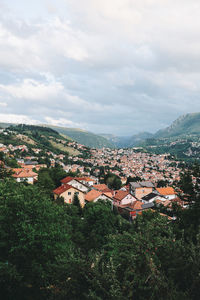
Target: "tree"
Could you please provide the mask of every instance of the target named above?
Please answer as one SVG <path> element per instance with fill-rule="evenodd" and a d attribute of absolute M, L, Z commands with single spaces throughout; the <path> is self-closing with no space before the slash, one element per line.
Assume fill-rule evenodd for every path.
<path fill-rule="evenodd" d="M 67 216 L 62 208 L 53 203 L 47 196 L 44 196 L 36 186 L 24 186 L 11 181 L 0 182 L 0 234 L 1 238 L 0 249 L 0 263 L 1 273 L 0 280 L 1 298 L 6 299 L 29 299 L 29 295 L 34 295 L 38 300 L 44 293 L 43 299 L 46 299 L 50 286 L 57 284 L 57 279 L 61 280 L 60 275 L 67 271 L 62 269 L 67 263 L 67 258 L 72 248 L 72 244 L 69 238 L 70 227 Z M 67 273 L 63 279 L 67 277 Z"/>
<path fill-rule="evenodd" d="M 3 179 L 11 177 L 12 173 L 13 173 L 12 170 L 5 168 L 4 163 L 0 161 L 0 179 Z"/>
<path fill-rule="evenodd" d="M 187 281 L 187 277 L 182 270 L 187 256 L 182 240 L 177 240 L 171 226 L 168 223 L 167 218 L 163 217 L 156 213 L 147 212 L 142 216 L 137 217 L 132 229 L 121 234 L 113 235 L 109 236 L 108 244 L 104 247 L 104 251 L 99 259 L 99 269 L 102 276 L 107 278 L 107 289 L 112 288 L 113 277 L 119 290 L 120 299 L 136 299 L 140 300 L 151 299 L 157 300 L 174 299 L 188 299 L 189 293 L 180 286 L 183 281 L 184 285 Z M 112 275 L 106 277 L 110 270 L 112 270 Z"/>
<path fill-rule="evenodd" d="M 79 215 L 82 215 L 82 209 L 78 195 L 75 193 L 74 196 L 73 201 L 73 205 L 75 205 L 78 209 Z"/>
<path fill-rule="evenodd" d="M 192 177 L 190 171 L 188 171 L 183 173 L 182 173 L 180 177 L 181 177 L 179 183 L 179 185 L 181 189 L 184 193 L 189 195 L 192 196 L 194 195 L 194 189 L 192 181 Z"/>
<path fill-rule="evenodd" d="M 165 187 L 169 184 L 167 180 L 160 180 L 157 182 L 157 186 L 158 188 Z"/>
<path fill-rule="evenodd" d="M 141 177 L 138 176 L 132 177 L 129 176 L 127 179 L 126 185 L 130 183 L 131 182 L 135 182 L 142 181 Z"/>
<path fill-rule="evenodd" d="M 85 205 L 83 212 L 83 234 L 85 238 L 84 250 L 87 251 L 90 249 L 99 249 L 105 244 L 107 240 L 107 236 L 112 233 L 117 231 L 118 227 L 118 220 L 119 216 L 114 215 L 110 202 L 100 201 L 100 200 L 95 203 L 89 203 Z"/>
<path fill-rule="evenodd" d="M 104 180 L 106 184 L 107 184 L 110 189 L 113 189 L 117 190 L 121 188 L 122 184 L 121 179 L 116 175 L 112 173 L 107 173 L 109 174 L 105 175 Z"/>

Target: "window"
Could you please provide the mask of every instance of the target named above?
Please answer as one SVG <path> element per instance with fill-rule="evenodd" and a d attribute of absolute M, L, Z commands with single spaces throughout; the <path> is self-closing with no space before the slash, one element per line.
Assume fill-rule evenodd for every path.
<path fill-rule="evenodd" d="M 68 195 L 71 195 L 71 192 L 68 192 Z"/>
<path fill-rule="evenodd" d="M 75 192 L 75 195 L 79 195 L 79 192 Z"/>

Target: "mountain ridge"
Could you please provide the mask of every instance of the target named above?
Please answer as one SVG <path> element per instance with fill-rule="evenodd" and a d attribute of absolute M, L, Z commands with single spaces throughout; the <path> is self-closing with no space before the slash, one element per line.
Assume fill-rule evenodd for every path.
<path fill-rule="evenodd" d="M 88 147 L 93 148 L 129 148 L 139 146 L 150 139 L 159 140 L 159 139 L 168 138 L 166 139 L 172 138 L 187 137 L 193 135 L 200 136 L 200 113 L 190 113 L 182 115 L 172 122 L 172 124 L 167 127 L 163 129 L 159 130 L 154 134 L 147 132 L 143 132 L 135 134 L 131 136 L 118 136 L 113 134 L 105 133 L 97 134 L 87 131 L 83 129 L 66 127 L 59 126 L 47 124 L 38 124 L 38 126 L 42 126 L 53 129 L 64 135 L 67 138 L 75 141 Z M 0 127 L 4 128 L 13 125 L 18 125 L 15 123 L 0 123 Z"/>
<path fill-rule="evenodd" d="M 169 126 L 164 129 L 158 131 L 154 134 L 154 138 L 165 138 L 176 137 L 186 135 L 200 135 L 200 113 L 190 113 L 182 115 L 178 118 Z"/>

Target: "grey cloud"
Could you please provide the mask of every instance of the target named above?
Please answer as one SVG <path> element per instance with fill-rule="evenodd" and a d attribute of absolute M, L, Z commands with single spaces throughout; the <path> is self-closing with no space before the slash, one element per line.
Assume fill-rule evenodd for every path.
<path fill-rule="evenodd" d="M 200 45 L 198 41 L 200 23 L 197 11 L 197 1 L 187 1 L 173 0 L 165 1 L 165 5 L 155 0 L 150 1 L 144 0 L 139 1 L 117 0 L 87 1 L 69 0 L 57 2 L 55 10 L 37 19 L 17 17 L 12 13 L 12 6 L 9 13 L 3 9 L 1 13 L 0 32 L 0 103 L 7 103 L 0 106 L 0 113 L 26 116 L 31 120 L 38 122 L 48 122 L 72 126 L 82 126 L 86 129 L 97 132 L 109 132 L 122 135 L 134 134 L 140 131 L 154 131 L 168 125 L 181 114 L 189 112 L 200 111 L 199 92 L 200 66 L 199 61 Z M 67 14 L 61 13 L 61 7 L 66 7 Z"/>

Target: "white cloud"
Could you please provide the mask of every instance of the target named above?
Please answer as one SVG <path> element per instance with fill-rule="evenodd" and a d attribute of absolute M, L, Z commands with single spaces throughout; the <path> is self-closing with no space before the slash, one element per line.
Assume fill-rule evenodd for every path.
<path fill-rule="evenodd" d="M 32 118 L 25 115 L 9 114 L 4 114 L 0 113 L 0 118 L 1 122 L 10 123 L 32 124 L 35 125 L 40 123 L 36 120 L 32 119 Z"/>
<path fill-rule="evenodd" d="M 51 1 L 36 1 L 33 6 L 40 10 L 42 6 L 46 7 L 46 13 L 42 16 L 42 10 L 37 18 L 32 19 L 32 14 L 22 13 L 28 17 L 16 17 L 14 10 L 15 5 L 22 5 L 22 0 L 15 4 L 10 0 L 9 12 L 3 8 L 0 13 L 0 102 L 1 112 L 14 115 L 18 114 L 49 123 L 74 127 L 81 127 L 103 131 L 99 127 L 106 128 L 114 132 L 121 130 L 125 134 L 141 130 L 152 130 L 159 129 L 159 124 L 168 124 L 176 117 L 181 114 L 192 110 L 196 111 L 200 110 L 199 92 L 200 88 L 200 44 L 199 40 L 200 28 L 199 14 L 200 4 L 197 0 L 139 0 L 60 0 L 55 3 Z M 24 10 L 28 10 L 29 5 L 25 5 Z"/>
<path fill-rule="evenodd" d="M 50 98 L 54 98 L 58 96 L 60 92 L 62 92 L 64 88 L 63 88 L 62 84 L 61 84 L 57 82 L 50 83 L 52 84 L 39 82 L 38 81 L 31 79 L 24 79 L 23 82 L 12 85 L 0 85 L 0 91 L 1 91 L 10 95 L 11 97 L 16 98 L 22 99 L 35 100 L 44 101 L 49 99 Z"/>
<path fill-rule="evenodd" d="M 0 102 L 0 107 L 6 107 L 7 105 L 7 103 L 5 102 Z"/>
<path fill-rule="evenodd" d="M 87 125 L 82 123 L 77 123 L 67 119 L 63 118 L 56 119 L 51 117 L 45 117 L 45 120 L 47 124 L 59 126 L 65 127 L 66 126 L 71 128 L 75 127 L 73 128 L 80 128 L 84 129 Z"/>

